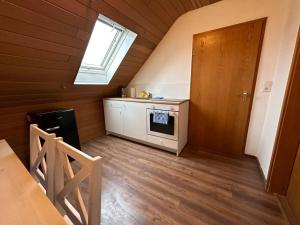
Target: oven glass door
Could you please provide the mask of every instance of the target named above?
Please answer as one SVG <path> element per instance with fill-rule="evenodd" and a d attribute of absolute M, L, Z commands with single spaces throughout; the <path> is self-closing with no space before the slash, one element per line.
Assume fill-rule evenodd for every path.
<path fill-rule="evenodd" d="M 154 136 L 161 137 L 169 139 L 176 140 L 178 139 L 178 112 L 168 111 L 169 113 L 169 117 L 168 124 L 162 124 L 153 122 L 153 118 L 155 110 L 148 109 L 147 112 L 147 130 L 148 135 L 152 135 Z"/>

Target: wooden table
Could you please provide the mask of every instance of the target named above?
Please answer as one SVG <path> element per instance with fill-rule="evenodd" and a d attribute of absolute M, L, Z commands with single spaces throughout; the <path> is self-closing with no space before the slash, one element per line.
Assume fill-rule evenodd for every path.
<path fill-rule="evenodd" d="M 43 192 L 36 182 L 29 173 L 5 140 L 0 140 L 0 225 L 66 225 L 66 224 L 63 218 Z"/>

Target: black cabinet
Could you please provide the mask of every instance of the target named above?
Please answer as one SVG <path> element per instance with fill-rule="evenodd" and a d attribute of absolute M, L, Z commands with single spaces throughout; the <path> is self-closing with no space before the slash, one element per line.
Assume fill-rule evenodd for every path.
<path fill-rule="evenodd" d="M 28 119 L 30 123 L 37 123 L 39 128 L 49 133 L 55 133 L 57 137 L 62 137 L 65 142 L 78 149 L 81 150 L 79 138 L 76 121 L 75 111 L 72 109 L 63 109 L 59 110 L 56 110 L 44 112 L 38 112 L 28 113 Z"/>

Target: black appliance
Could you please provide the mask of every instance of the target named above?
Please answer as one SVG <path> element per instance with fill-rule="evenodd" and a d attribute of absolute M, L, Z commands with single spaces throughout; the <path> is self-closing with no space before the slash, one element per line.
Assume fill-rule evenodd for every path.
<path fill-rule="evenodd" d="M 49 133 L 55 133 L 57 137 L 62 137 L 65 142 L 74 147 L 81 150 L 78 132 L 77 128 L 75 112 L 74 109 L 63 109 L 59 110 L 56 110 L 44 112 L 38 112 L 28 113 L 28 122 L 37 124 L 39 128 Z"/>
<path fill-rule="evenodd" d="M 153 113 L 150 113 L 150 131 L 151 131 L 164 134 L 170 135 L 174 135 L 175 125 L 175 121 L 174 116 L 169 116 L 169 119 L 168 124 L 164 124 L 154 123 L 153 120 Z"/>

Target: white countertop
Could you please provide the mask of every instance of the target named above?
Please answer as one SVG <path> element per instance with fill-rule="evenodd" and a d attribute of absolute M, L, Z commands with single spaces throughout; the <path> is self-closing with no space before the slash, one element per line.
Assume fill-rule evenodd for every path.
<path fill-rule="evenodd" d="M 161 104 L 178 105 L 190 100 L 186 99 L 152 99 L 134 98 L 125 98 L 117 97 L 113 97 L 111 98 L 106 98 L 103 100 L 112 100 L 119 101 L 136 102 L 144 103 Z"/>

